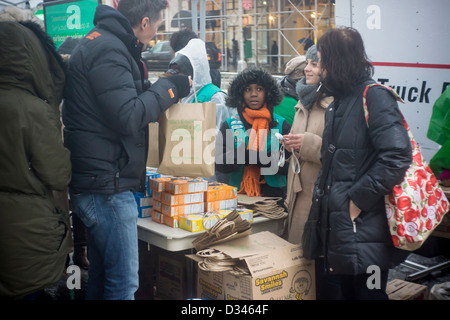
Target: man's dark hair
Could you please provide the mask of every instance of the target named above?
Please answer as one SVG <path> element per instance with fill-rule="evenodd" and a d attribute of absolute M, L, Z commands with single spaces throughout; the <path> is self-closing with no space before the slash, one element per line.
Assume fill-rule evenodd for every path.
<path fill-rule="evenodd" d="M 141 22 L 144 17 L 148 17 L 151 23 L 158 21 L 162 10 L 164 10 L 168 6 L 167 0 L 120 0 L 117 9 L 119 12 L 127 18 L 133 28 L 137 26 Z"/>
<path fill-rule="evenodd" d="M 170 45 L 173 51 L 176 52 L 180 50 L 186 46 L 191 39 L 193 39 L 198 38 L 197 34 L 190 29 L 187 29 L 187 28 L 174 33 L 173 33 L 170 39 Z"/>
<path fill-rule="evenodd" d="M 349 27 L 342 27 L 333 29 L 326 32 L 323 36 L 319 38 L 317 45 L 317 50 L 321 55 L 320 63 L 322 68 L 327 71 L 326 76 L 323 83 L 333 96 L 341 96 L 350 92 L 353 88 L 362 78 L 372 76 L 374 71 L 374 67 L 369 61 L 365 51 L 363 41 L 361 36 L 357 30 Z"/>

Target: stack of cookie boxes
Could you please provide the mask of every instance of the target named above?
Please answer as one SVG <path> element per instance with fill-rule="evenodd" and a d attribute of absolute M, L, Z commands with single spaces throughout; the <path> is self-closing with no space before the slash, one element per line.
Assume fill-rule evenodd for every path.
<path fill-rule="evenodd" d="M 202 178 L 168 177 L 161 177 L 150 180 L 150 187 L 153 192 L 153 209 L 152 220 L 159 223 L 165 224 L 176 229 L 179 225 L 178 220 L 181 215 L 204 212 L 204 193 L 208 187 L 208 182 Z"/>
<path fill-rule="evenodd" d="M 159 223 L 167 225 L 174 228 L 180 227 L 189 231 L 199 231 L 204 230 L 202 222 L 208 216 L 204 213 L 217 213 L 222 216 L 228 214 L 233 209 L 237 207 L 237 188 L 221 183 L 209 183 L 205 180 L 201 178 L 173 177 L 159 177 L 151 179 L 149 184 L 153 194 L 152 204 L 153 204 L 152 220 Z"/>
<path fill-rule="evenodd" d="M 150 187 L 150 180 L 162 176 L 156 172 L 156 168 L 147 167 L 146 170 L 145 193 L 138 192 L 134 193 L 135 199 L 137 203 L 138 211 L 138 218 L 146 218 L 151 217 L 153 204 L 152 203 L 152 195 L 153 191 Z"/>
<path fill-rule="evenodd" d="M 192 214 L 180 216 L 179 221 L 181 228 L 192 232 L 196 232 L 211 228 L 218 220 L 231 212 L 235 209 L 237 209 L 242 218 L 249 221 L 253 221 L 253 211 L 242 207 L 237 207 L 237 188 L 226 184 L 215 182 L 217 183 L 209 183 L 208 189 L 205 193 L 205 204 L 204 213 L 198 214 Z"/>

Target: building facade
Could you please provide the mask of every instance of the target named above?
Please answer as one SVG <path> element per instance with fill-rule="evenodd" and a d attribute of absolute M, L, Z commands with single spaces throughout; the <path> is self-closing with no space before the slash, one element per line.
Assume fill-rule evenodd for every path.
<path fill-rule="evenodd" d="M 170 0 L 169 6 L 164 15 L 164 23 L 158 32 L 156 41 L 169 39 L 171 34 L 183 28 L 191 28 L 198 33 L 200 37 L 206 41 L 214 41 L 222 53 L 222 71 L 238 71 L 237 62 L 244 61 L 247 66 L 254 65 L 267 68 L 276 73 L 282 73 L 287 62 L 294 57 L 305 52 L 305 46 L 315 43 L 318 37 L 329 29 L 334 27 L 334 0 L 174 0 Z M 192 17 L 198 16 L 197 25 Z"/>

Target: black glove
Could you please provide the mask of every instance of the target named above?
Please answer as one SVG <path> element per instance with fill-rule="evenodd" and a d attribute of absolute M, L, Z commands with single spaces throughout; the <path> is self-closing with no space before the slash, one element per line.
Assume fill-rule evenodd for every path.
<path fill-rule="evenodd" d="M 188 76 L 184 75 L 173 75 L 171 76 L 165 77 L 172 82 L 176 88 L 178 93 L 178 99 L 185 97 L 189 94 L 190 90 L 189 80 Z"/>

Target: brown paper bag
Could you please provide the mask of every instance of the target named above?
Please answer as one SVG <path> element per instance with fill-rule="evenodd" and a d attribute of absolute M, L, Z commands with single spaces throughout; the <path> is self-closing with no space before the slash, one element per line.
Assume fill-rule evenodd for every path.
<path fill-rule="evenodd" d="M 163 113 L 159 120 L 159 149 L 160 161 L 158 173 L 176 176 L 199 177 L 210 177 L 214 175 L 215 161 L 216 107 L 215 103 L 207 102 L 203 103 L 178 103 L 172 106 Z"/>
<path fill-rule="evenodd" d="M 148 129 L 149 131 L 149 145 L 147 159 L 147 167 L 149 167 L 158 168 L 159 166 L 160 161 L 159 156 L 159 124 L 156 122 L 152 123 L 149 123 Z"/>

